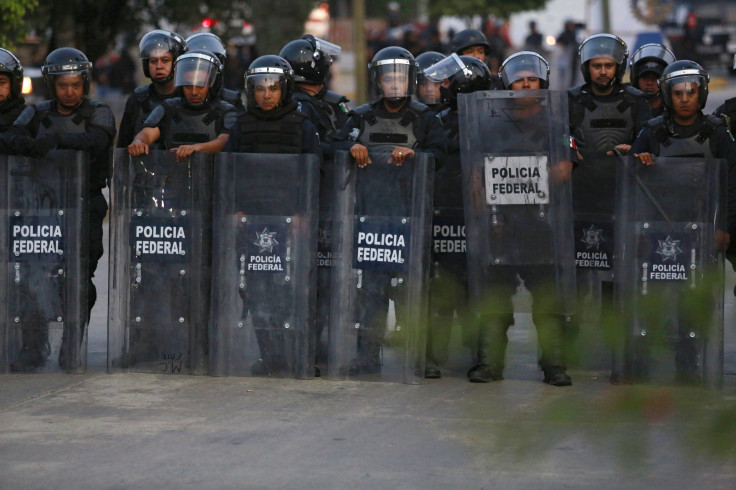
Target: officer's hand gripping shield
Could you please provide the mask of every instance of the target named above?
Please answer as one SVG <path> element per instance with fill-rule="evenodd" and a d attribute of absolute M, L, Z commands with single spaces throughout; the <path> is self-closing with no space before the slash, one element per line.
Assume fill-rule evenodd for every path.
<path fill-rule="evenodd" d="M 0 372 L 51 372 L 55 371 L 82 372 L 86 369 L 87 348 L 86 325 L 88 321 L 88 240 L 87 171 L 90 161 L 85 153 L 56 149 L 40 159 L 0 155 L 0 182 L 3 192 L 0 232 L 0 255 L 4 264 L 5 278 L 0 284 L 0 307 L 3 311 L 0 329 Z"/>
<path fill-rule="evenodd" d="M 545 299 L 553 302 L 553 312 L 566 318 L 572 313 L 575 295 L 570 180 L 569 142 L 566 94 L 544 90 L 478 92 L 458 96 L 465 221 L 470 296 L 481 311 L 491 315 L 510 315 L 511 303 L 504 298 L 490 298 L 487 293 L 511 281 L 510 294 L 514 294 L 516 287 L 515 277 L 518 272 L 530 290 L 544 292 Z"/>
<path fill-rule="evenodd" d="M 177 162 L 175 153 L 168 151 L 153 151 L 148 155 L 132 156 L 123 148 L 114 151 L 113 180 L 111 188 L 108 344 L 108 371 L 128 370 L 141 372 L 179 374 L 205 374 L 207 369 L 207 329 L 210 307 L 211 263 L 212 155 L 197 152 L 184 162 Z"/>
<path fill-rule="evenodd" d="M 644 166 L 632 158 L 626 158 L 617 185 L 617 226 L 615 287 L 617 304 L 621 318 L 624 366 L 621 380 L 626 381 L 679 382 L 720 387 L 723 375 L 723 296 L 724 290 L 722 233 L 725 228 L 727 169 L 724 161 L 696 158 L 657 158 L 653 166 Z"/>
<path fill-rule="evenodd" d="M 213 256 L 213 304 L 210 334 L 210 374 L 223 375 L 310 378 L 314 376 L 318 198 L 319 182 L 319 157 L 311 155 L 221 153 L 215 159 L 215 182 Z"/>
<path fill-rule="evenodd" d="M 353 379 L 416 383 L 422 382 L 424 369 L 431 209 L 434 160 L 432 155 L 416 150 L 414 159 L 407 159 L 401 167 L 389 162 L 391 155 L 387 152 L 370 152 L 372 164 L 359 169 L 348 152 L 337 152 L 335 158 L 335 203 L 334 207 L 332 297 L 330 313 L 328 375 L 332 379 Z"/>

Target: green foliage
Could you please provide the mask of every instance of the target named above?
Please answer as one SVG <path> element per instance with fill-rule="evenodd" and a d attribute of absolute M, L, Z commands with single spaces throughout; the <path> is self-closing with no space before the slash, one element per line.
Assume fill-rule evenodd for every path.
<path fill-rule="evenodd" d="M 443 15 L 468 16 L 479 15 L 493 15 L 502 18 L 508 18 L 512 13 L 543 8 L 548 0 L 517 0 L 513 1 L 505 0 L 429 0 L 429 12 L 432 17 L 437 17 Z"/>
<path fill-rule="evenodd" d="M 3 27 L 0 31 L 0 46 L 10 49 L 15 48 L 15 43 L 20 41 L 25 37 L 26 33 L 25 16 L 34 10 L 38 5 L 38 0 L 0 0 L 0 18 L 3 19 Z"/>

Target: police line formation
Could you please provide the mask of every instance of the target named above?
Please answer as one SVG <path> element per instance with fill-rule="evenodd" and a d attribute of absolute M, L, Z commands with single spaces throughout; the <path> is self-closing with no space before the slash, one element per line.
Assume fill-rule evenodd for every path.
<path fill-rule="evenodd" d="M 3 205 L 0 245 L 8 276 L 2 284 L 0 367 L 5 372 L 83 371 L 86 366 L 86 328 L 97 294 L 92 280 L 103 252 L 102 227 L 109 206 L 101 190 L 110 185 L 108 371 L 379 380 L 412 383 L 462 370 L 471 382 L 503 381 L 508 328 L 514 324 L 513 298 L 522 283 L 531 295 L 543 381 L 556 387 L 572 384 L 567 365 L 610 371 L 612 382 L 681 382 L 719 386 L 723 367 L 723 270 L 736 215 L 733 169 L 736 146 L 727 125 L 736 105 L 731 99 L 713 115 L 703 115 L 710 77 L 696 62 L 679 60 L 663 45 L 645 44 L 630 57 L 625 43 L 613 34 L 592 34 L 578 48 L 584 84 L 566 92 L 549 91 L 550 64 L 537 53 L 522 50 L 506 59 L 495 76 L 483 62 L 490 45 L 478 30 L 457 33 L 450 55 L 430 51 L 415 57 L 400 46 L 379 50 L 368 65 L 376 101 L 349 110 L 347 98 L 328 89 L 330 67 L 341 47 L 310 35 L 286 44 L 279 54 L 256 58 L 244 74 L 244 96 L 221 86 L 226 51 L 219 37 L 205 32 L 185 39 L 175 33 L 156 29 L 143 36 L 139 47 L 143 73 L 152 81 L 129 96 L 112 151 L 117 124 L 108 106 L 88 97 L 92 64 L 77 48 L 59 48 L 49 54 L 42 71 L 51 99 L 26 107 L 20 89 L 24 70 L 12 52 L 0 49 L 0 98 Z M 628 66 L 631 84 L 621 83 Z"/>

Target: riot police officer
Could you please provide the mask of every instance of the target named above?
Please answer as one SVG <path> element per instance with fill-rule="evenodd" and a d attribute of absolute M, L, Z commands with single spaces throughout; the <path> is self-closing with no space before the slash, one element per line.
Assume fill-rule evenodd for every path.
<path fill-rule="evenodd" d="M 143 36 L 139 44 L 140 58 L 144 75 L 151 80 L 149 84 L 139 87 L 128 98 L 120 126 L 117 144 L 117 148 L 125 148 L 132 142 L 135 136 L 143 127 L 143 123 L 150 113 L 165 100 L 180 96 L 174 81 L 174 65 L 178 57 L 187 50 L 185 41 L 181 36 L 174 32 L 157 29 L 149 32 Z"/>
<path fill-rule="evenodd" d="M 630 62 L 630 73 L 631 85 L 641 90 L 644 94 L 649 104 L 653 117 L 661 116 L 664 112 L 664 107 L 662 104 L 658 80 L 667 66 L 676 60 L 675 56 L 669 49 L 662 45 L 657 43 L 650 43 L 642 46 L 633 53 Z"/>
<path fill-rule="evenodd" d="M 221 151 L 225 146 L 231 129 L 235 123 L 235 107 L 213 96 L 219 92 L 222 81 L 222 66 L 218 58 L 212 53 L 202 50 L 194 50 L 186 53 L 178 58 L 175 64 L 175 87 L 181 87 L 184 96 L 167 100 L 153 111 L 145 121 L 143 128 L 128 147 L 129 153 L 133 155 L 148 154 L 150 145 L 162 137 L 165 148 L 176 152 L 178 161 L 186 159 L 195 151 L 214 153 Z"/>
<path fill-rule="evenodd" d="M 3 48 L 0 48 L 0 135 L 6 131 L 25 108 L 25 100 L 21 92 L 23 80 L 23 68 L 20 62 L 13 53 Z"/>
<path fill-rule="evenodd" d="M 651 118 L 651 112 L 642 92 L 634 87 L 623 86 L 621 82 L 626 69 L 628 54 L 627 46 L 622 39 L 610 34 L 597 34 L 587 38 L 580 46 L 578 53 L 581 64 L 581 69 L 585 84 L 568 90 L 569 104 L 570 132 L 575 141 L 583 160 L 602 155 L 626 154 L 636 136 L 647 120 Z"/>
<path fill-rule="evenodd" d="M 736 232 L 736 144 L 724 120 L 716 116 L 703 114 L 702 110 L 706 103 L 709 91 L 709 74 L 698 64 L 689 60 L 681 60 L 670 64 L 663 72 L 660 82 L 663 103 L 667 109 L 664 115 L 649 120 L 637 138 L 631 150 L 633 156 L 646 165 L 656 164 L 656 157 L 672 157 L 701 155 L 705 158 L 722 158 L 728 161 L 729 177 L 727 203 L 727 228 L 721 238 L 722 245 L 728 246 L 730 239 Z"/>
<path fill-rule="evenodd" d="M 663 103 L 666 107 L 665 115 L 649 120 L 632 146 L 631 152 L 638 161 L 645 165 L 657 165 L 657 158 L 668 157 L 698 157 L 706 159 L 719 158 L 726 160 L 728 168 L 726 230 L 716 230 L 715 245 L 722 250 L 727 250 L 736 230 L 736 144 L 724 120 L 719 117 L 701 113 L 708 96 L 709 75 L 699 64 L 689 60 L 679 60 L 666 67 L 659 82 Z M 689 332 L 695 327 L 683 317 L 675 343 L 675 357 L 676 379 L 682 382 L 694 382 L 699 380 L 697 336 Z M 731 253 L 727 253 L 727 257 L 733 262 Z"/>
<path fill-rule="evenodd" d="M 187 50 L 205 50 L 214 54 L 219 59 L 224 71 L 227 58 L 227 50 L 225 45 L 219 37 L 212 33 L 207 33 L 206 32 L 193 34 L 186 39 Z M 219 92 L 214 95 L 230 104 L 238 110 L 242 110 L 243 106 L 240 92 L 226 88 L 221 84 Z"/>
<path fill-rule="evenodd" d="M 326 349 L 322 338 L 325 326 L 329 323 L 329 305 L 330 289 L 332 206 L 334 174 L 331 145 L 334 136 L 346 121 L 349 102 L 348 98 L 326 88 L 330 75 L 330 67 L 341 52 L 340 47 L 311 35 L 305 35 L 300 39 L 288 42 L 279 53 L 291 66 L 294 71 L 294 87 L 293 98 L 298 102 L 299 111 L 307 115 L 318 131 L 323 159 L 320 174 L 320 201 L 319 210 L 320 216 L 318 257 L 317 322 L 316 334 L 317 342 L 317 353 L 316 374 L 320 376 L 320 366 L 326 362 Z"/>
<path fill-rule="evenodd" d="M 441 99 L 440 87 L 443 85 L 444 81 L 435 81 L 425 76 L 425 70 L 445 58 L 444 54 L 434 51 L 427 51 L 417 56 L 416 60 L 418 68 L 417 79 L 417 99 L 438 113 L 445 108 Z"/>
<path fill-rule="evenodd" d="M 451 41 L 451 51 L 458 55 L 465 55 L 475 57 L 488 65 L 493 61 L 488 58 L 494 54 L 495 67 L 498 67 L 502 53 L 491 53 L 491 47 L 485 35 L 480 31 L 476 29 L 466 29 L 457 33 Z M 492 74 L 492 89 L 502 88 L 498 75 Z"/>
<path fill-rule="evenodd" d="M 298 103 L 293 96 L 295 75 L 289 63 L 282 56 L 266 55 L 253 60 L 245 74 L 246 111 L 238 116 L 236 127 L 227 143 L 227 151 L 243 153 L 308 154 L 322 156 L 317 130 L 306 114 L 298 111 Z M 278 375 L 289 371 L 287 347 L 283 331 L 276 326 L 284 324 L 285 311 L 273 311 L 271 304 L 261 299 L 267 297 L 279 297 L 282 289 L 289 289 L 275 282 L 267 274 L 250 280 L 248 288 L 239 291 L 243 300 L 243 318 L 251 315 L 260 352 L 260 361 L 251 366 L 251 373 L 255 375 Z M 279 209 L 287 203 L 280 199 L 278 190 L 274 189 L 270 196 L 267 214 L 279 214 Z"/>
<path fill-rule="evenodd" d="M 98 295 L 92 280 L 99 260 L 103 253 L 103 221 L 107 211 L 107 203 L 101 191 L 105 187 L 109 169 L 109 152 L 116 132 L 114 116 L 109 107 L 102 103 L 88 98 L 90 85 L 92 64 L 82 52 L 74 48 L 64 47 L 52 51 L 47 57 L 42 73 L 51 98 L 46 101 L 27 107 L 15 121 L 7 133 L 14 153 L 41 155 L 54 148 L 87 151 L 90 156 L 90 165 L 88 187 L 88 298 L 87 319 Z M 32 365 L 37 360 L 32 357 L 21 357 L 20 362 L 29 358 Z M 61 367 L 65 369 L 64 359 L 59 359 Z"/>
<path fill-rule="evenodd" d="M 400 166 L 411 163 L 416 151 L 428 152 L 434 156 L 435 165 L 440 165 L 444 160 L 446 149 L 444 133 L 439 118 L 427 106 L 411 99 L 416 87 L 416 61 L 407 49 L 391 45 L 377 52 L 369 65 L 370 74 L 380 98 L 375 102 L 361 106 L 351 111 L 347 122 L 335 137 L 334 149 L 349 151 L 360 170 L 372 164 L 371 153 L 384 151 L 388 154 L 387 161 L 379 163 Z M 362 277 L 360 324 L 366 326 L 358 340 L 358 354 L 350 370 L 354 373 L 376 373 L 381 371 L 380 351 L 385 333 L 391 272 L 364 270 Z M 398 182 L 373 182 L 368 178 L 362 182 L 361 208 L 358 212 L 371 209 L 402 206 L 403 198 Z M 388 209 L 383 212 L 404 213 L 404 209 Z M 375 193 L 382 188 L 381 196 Z M 375 189 L 372 193 L 365 189 Z"/>
<path fill-rule="evenodd" d="M 442 96 L 441 103 L 448 106 L 439 113 L 447 139 L 447 157 L 442 167 L 436 171 L 434 183 L 433 217 L 432 276 L 430 284 L 430 317 L 427 341 L 427 351 L 425 367 L 425 378 L 441 378 L 440 366 L 448 357 L 448 346 L 453 317 L 457 313 L 466 344 L 473 344 L 475 336 L 469 332 L 470 326 L 467 321 L 468 295 L 467 262 L 465 236 L 458 230 L 464 230 L 462 179 L 458 115 L 458 94 L 491 89 L 491 72 L 485 63 L 471 56 L 459 56 L 453 54 L 444 62 L 444 55 L 431 66 L 425 68 L 424 75 L 428 83 L 437 83 Z M 457 230 L 444 234 L 443 230 Z M 459 239 L 448 239 L 456 235 Z"/>

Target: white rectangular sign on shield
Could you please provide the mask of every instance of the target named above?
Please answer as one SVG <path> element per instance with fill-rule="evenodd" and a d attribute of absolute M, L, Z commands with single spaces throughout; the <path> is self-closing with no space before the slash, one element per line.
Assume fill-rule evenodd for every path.
<path fill-rule="evenodd" d="M 547 163 L 547 155 L 515 156 L 497 156 L 484 154 L 485 172 L 486 202 L 490 205 L 512 205 L 549 204 L 549 189 Z"/>

